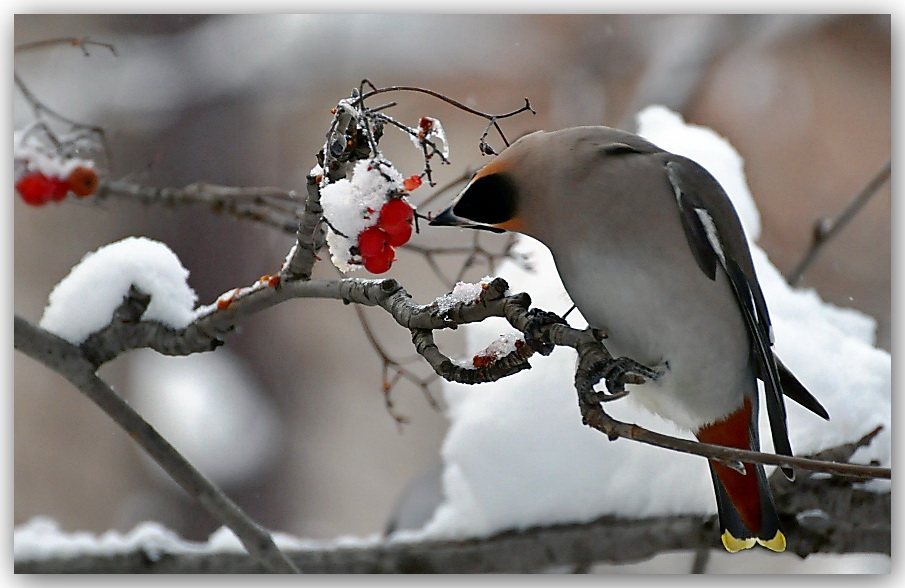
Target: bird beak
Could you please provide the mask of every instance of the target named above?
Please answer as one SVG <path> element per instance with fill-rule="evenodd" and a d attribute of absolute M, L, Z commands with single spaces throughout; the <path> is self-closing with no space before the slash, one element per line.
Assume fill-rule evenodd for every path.
<path fill-rule="evenodd" d="M 485 224 L 473 222 L 456 216 L 452 211 L 455 202 L 429 221 L 429 226 L 454 226 L 464 228 L 469 228 L 481 230 L 485 230 L 496 233 L 504 233 L 505 229 Z"/>

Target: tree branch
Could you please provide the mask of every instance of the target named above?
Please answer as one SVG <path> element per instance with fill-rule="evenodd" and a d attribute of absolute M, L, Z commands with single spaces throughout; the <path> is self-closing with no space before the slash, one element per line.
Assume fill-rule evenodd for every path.
<path fill-rule="evenodd" d="M 197 500 L 214 518 L 233 531 L 248 551 L 266 570 L 283 573 L 296 573 L 295 566 L 277 548 L 268 532 L 253 521 L 230 499 L 192 465 L 107 384 L 96 375 L 94 364 L 84 358 L 79 348 L 15 315 L 14 324 L 14 342 L 15 348 L 60 374 L 97 405 L 115 422 L 176 482 L 192 497 Z"/>
<path fill-rule="evenodd" d="M 891 172 L 891 160 L 887 160 L 878 172 L 852 200 L 846 208 L 834 219 L 822 219 L 816 222 L 814 227 L 812 244 L 804 257 L 790 274 L 789 283 L 794 286 L 800 282 L 804 274 L 816 260 L 825 245 L 835 237 L 846 226 L 889 179 Z"/>
<path fill-rule="evenodd" d="M 607 515 L 586 523 L 563 524 L 505 531 L 483 538 L 464 538 L 448 541 L 399 537 L 350 548 L 328 543 L 298 550 L 286 549 L 288 555 L 303 573 L 530 573 L 565 567 L 584 569 L 595 563 L 628 563 L 646 560 L 658 554 L 683 550 L 706 551 L 721 550 L 714 516 L 683 515 L 637 519 Z M 891 555 L 891 494 L 856 489 L 848 481 L 831 481 L 815 476 L 802 476 L 793 483 L 776 474 L 770 479 L 777 508 L 787 532 L 787 550 L 803 558 L 814 553 L 879 553 Z M 91 555 L 15 562 L 15 573 L 191 573 L 195 572 L 258 573 L 263 565 L 242 553 L 163 553 L 150 558 L 141 549 L 127 554 L 104 556 Z M 846 459 L 862 441 L 816 455 L 820 458 Z"/>
<path fill-rule="evenodd" d="M 265 224 L 285 233 L 294 234 L 298 228 L 304 205 L 294 192 L 276 188 L 237 188 L 197 182 L 181 188 L 159 188 L 122 181 L 104 179 L 100 181 L 95 196 L 98 202 L 109 199 L 119 199 L 138 202 L 146 205 L 155 204 L 171 207 L 186 206 L 204 207 L 217 214 L 221 214 L 242 220 L 248 220 Z"/>

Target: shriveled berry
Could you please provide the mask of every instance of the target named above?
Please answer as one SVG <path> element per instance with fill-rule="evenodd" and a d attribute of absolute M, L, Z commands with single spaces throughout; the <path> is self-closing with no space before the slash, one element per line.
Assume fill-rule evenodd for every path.
<path fill-rule="evenodd" d="M 373 226 L 366 229 L 359 234 L 358 244 L 360 255 L 364 258 L 371 257 L 379 254 L 387 244 L 388 235 L 383 230 L 376 226 Z"/>
<path fill-rule="evenodd" d="M 385 245 L 383 249 L 375 255 L 367 256 L 363 256 L 363 262 L 365 269 L 374 274 L 380 274 L 389 270 L 395 258 L 395 253 L 392 247 Z"/>
<path fill-rule="evenodd" d="M 411 224 L 414 217 L 414 210 L 404 199 L 399 198 L 390 200 L 382 206 L 377 225 L 386 232 L 394 232 L 394 229 L 399 229 L 402 225 Z"/>
<path fill-rule="evenodd" d="M 421 186 L 422 182 L 421 177 L 417 175 L 413 175 L 403 181 L 403 186 L 405 190 L 410 192 Z"/>
<path fill-rule="evenodd" d="M 98 177 L 96 172 L 89 167 L 79 166 L 72 171 L 66 179 L 66 183 L 69 189 L 78 197 L 84 197 L 93 194 L 97 188 L 98 182 Z"/>
<path fill-rule="evenodd" d="M 32 206 L 42 206 L 52 199 L 55 189 L 55 182 L 40 172 L 35 171 L 27 173 L 16 183 L 15 187 L 25 203 Z"/>
<path fill-rule="evenodd" d="M 413 230 L 412 225 L 407 223 L 398 226 L 391 231 L 385 231 L 387 244 L 394 247 L 398 247 L 405 244 L 410 240 Z"/>

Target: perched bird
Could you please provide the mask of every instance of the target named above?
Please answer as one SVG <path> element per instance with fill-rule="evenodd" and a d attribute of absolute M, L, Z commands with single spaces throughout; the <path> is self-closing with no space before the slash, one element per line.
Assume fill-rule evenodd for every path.
<path fill-rule="evenodd" d="M 433 218 L 430 225 L 516 231 L 536 238 L 550 250 L 567 292 L 590 325 L 607 333 L 606 346 L 615 357 L 623 356 L 662 371 L 661 378 L 631 388 L 631 395 L 647 409 L 692 432 L 701 442 L 759 451 L 757 379 L 763 380 L 775 452 L 791 456 L 783 394 L 828 420 L 826 411 L 774 354 L 770 319 L 741 223 L 723 188 L 705 169 L 690 159 L 663 150 L 637 135 L 599 125 L 528 134 L 516 141 L 477 173 L 449 207 Z M 784 551 L 786 542 L 761 464 L 728 464 L 710 460 L 723 544 L 731 552 L 760 544 L 775 551 Z"/>

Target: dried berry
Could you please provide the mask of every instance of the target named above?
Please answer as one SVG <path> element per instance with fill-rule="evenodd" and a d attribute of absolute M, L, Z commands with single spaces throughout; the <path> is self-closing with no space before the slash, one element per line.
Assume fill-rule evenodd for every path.
<path fill-rule="evenodd" d="M 419 175 L 413 175 L 403 181 L 403 186 L 405 190 L 410 192 L 421 186 L 422 180 Z"/>
<path fill-rule="evenodd" d="M 85 197 L 94 193 L 98 185 L 98 177 L 95 171 L 89 167 L 79 166 L 72 171 L 66 179 L 66 184 L 71 191 L 79 197 Z"/>

